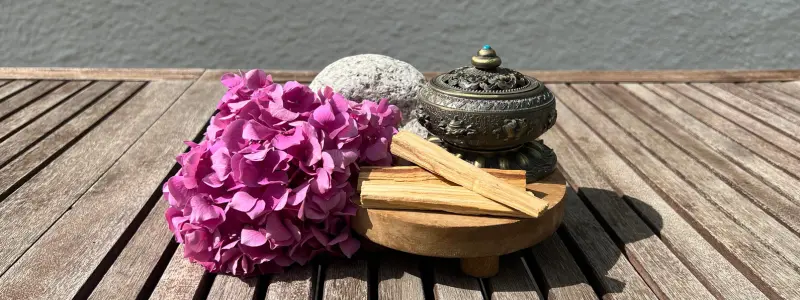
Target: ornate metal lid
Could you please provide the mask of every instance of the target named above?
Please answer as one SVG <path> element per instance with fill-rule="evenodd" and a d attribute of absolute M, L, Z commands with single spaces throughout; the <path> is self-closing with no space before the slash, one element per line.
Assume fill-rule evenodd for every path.
<path fill-rule="evenodd" d="M 472 66 L 461 67 L 435 77 L 430 82 L 430 86 L 433 91 L 457 97 L 489 100 L 528 98 L 544 93 L 546 89 L 542 83 L 532 77 L 524 75 L 514 70 L 500 67 L 502 60 L 489 45 L 484 45 L 472 59 Z"/>

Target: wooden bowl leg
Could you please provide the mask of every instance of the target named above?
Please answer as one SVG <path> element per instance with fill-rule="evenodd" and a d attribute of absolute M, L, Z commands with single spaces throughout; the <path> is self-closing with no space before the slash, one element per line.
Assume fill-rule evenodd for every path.
<path fill-rule="evenodd" d="M 482 278 L 486 278 L 491 277 L 497 274 L 499 270 L 499 256 L 487 256 L 485 257 L 465 258 L 461 258 L 460 261 L 461 270 L 466 274 L 475 277 Z"/>

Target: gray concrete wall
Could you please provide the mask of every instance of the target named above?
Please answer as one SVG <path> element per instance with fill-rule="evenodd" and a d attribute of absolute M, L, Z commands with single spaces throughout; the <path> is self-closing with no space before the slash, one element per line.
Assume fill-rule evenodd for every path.
<path fill-rule="evenodd" d="M 371 1 L 275 1 L 253 0 L 220 1 L 89 0 L 0 0 L 0 66 L 143 67 L 178 67 L 320 69 L 339 57 L 361 53 L 380 53 L 407 61 L 422 70 L 444 70 L 467 64 L 471 55 L 484 43 L 490 43 L 503 58 L 505 65 L 520 69 L 637 69 L 716 68 L 800 68 L 800 2 L 793 0 L 670 1 L 600 0 L 533 1 L 509 0 L 481 1 L 448 0 L 436 1 Z"/>

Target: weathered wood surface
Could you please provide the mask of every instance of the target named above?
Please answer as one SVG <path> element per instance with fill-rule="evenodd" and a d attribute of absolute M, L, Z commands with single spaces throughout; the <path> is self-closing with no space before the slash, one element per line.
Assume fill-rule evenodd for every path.
<path fill-rule="evenodd" d="M 539 300 L 543 299 L 540 291 L 532 276 L 526 268 L 524 261 L 521 257 L 514 255 L 508 255 L 501 258 L 500 271 L 496 276 L 489 279 L 492 289 L 491 300 L 503 300 L 524 299 Z"/>
<path fill-rule="evenodd" d="M 193 80 L 199 78 L 203 73 L 204 69 L 177 69 L 155 68 L 26 68 L 0 67 L 0 78 L 15 79 L 46 79 L 79 80 L 87 79 L 92 80 Z"/>
<path fill-rule="evenodd" d="M 669 85 L 645 85 L 658 93 L 664 95 L 667 100 L 680 107 L 685 111 L 720 132 L 724 133 L 730 138 L 771 162 L 774 165 L 783 169 L 792 174 L 800 174 L 800 143 L 792 138 L 761 122 L 751 118 L 744 113 L 723 103 L 719 103 L 711 96 L 697 89 L 686 84 L 671 84 Z M 685 97 L 668 92 L 673 89 Z"/>
<path fill-rule="evenodd" d="M 378 269 L 378 299 L 393 299 L 424 300 L 424 289 L 420 273 L 420 263 L 417 256 L 410 255 L 397 252 L 390 252 L 386 253 L 381 253 Z"/>
<path fill-rule="evenodd" d="M 44 95 L 63 84 L 63 81 L 40 81 L 29 88 L 24 90 L 17 94 L 1 102 L 0 103 L 0 120 L 7 118 L 7 117 L 37 100 Z"/>
<path fill-rule="evenodd" d="M 766 245 L 756 236 L 735 222 L 718 206 L 711 203 L 690 185 L 648 152 L 644 151 L 627 134 L 597 111 L 583 103 L 577 98 L 574 104 L 578 104 L 577 108 L 586 109 L 581 115 L 593 117 L 579 119 L 572 112 L 573 107 L 559 106 L 559 123 L 557 127 L 562 129 L 575 140 L 582 142 L 588 139 L 585 135 L 596 132 L 625 159 L 648 179 L 648 183 L 662 191 L 664 197 L 671 200 L 670 207 L 678 210 L 680 215 L 711 239 L 714 245 L 732 253 L 724 256 L 737 258 L 753 272 L 757 272 L 759 276 L 747 276 L 749 280 L 756 281 L 755 285 L 764 288 L 763 292 L 774 295 L 778 293 L 790 298 L 797 296 L 799 291 L 792 288 L 800 278 L 791 274 L 796 274 L 795 267 L 770 247 Z M 568 99 L 569 92 L 559 94 L 561 100 Z M 775 221 L 770 216 L 763 221 Z M 723 207 L 732 206 L 720 202 Z M 784 226 L 775 230 L 787 230 Z M 574 97 L 579 97 L 573 90 Z M 771 233 L 766 233 L 768 239 Z"/>
<path fill-rule="evenodd" d="M 777 103 L 789 109 L 796 114 L 800 114 L 800 99 L 796 96 L 800 95 L 800 85 L 796 84 L 799 82 L 789 82 L 785 83 L 768 83 L 764 84 L 758 83 L 744 83 L 739 85 L 744 88 L 761 96 Z"/>
<path fill-rule="evenodd" d="M 189 262 L 184 256 L 184 252 L 183 245 L 180 245 L 172 256 L 167 267 L 164 271 L 159 280 L 149 299 L 170 300 L 177 300 L 194 299 L 201 285 L 208 284 L 207 280 L 202 280 L 207 276 L 202 266 Z"/>
<path fill-rule="evenodd" d="M 358 259 L 350 261 L 336 260 L 327 266 L 325 273 L 324 288 L 322 298 L 328 300 L 348 300 L 350 299 L 357 300 L 361 299 L 366 300 L 368 296 L 368 288 L 367 284 L 368 274 L 368 270 L 367 261 Z"/>
<path fill-rule="evenodd" d="M 49 93 L 22 110 L 12 115 L 0 122 L 0 139 L 4 139 L 8 134 L 23 126 L 48 110 L 56 106 L 76 92 L 78 92 L 91 82 L 86 81 L 70 81 Z"/>
<path fill-rule="evenodd" d="M 314 292 L 312 278 L 317 269 L 312 265 L 300 266 L 296 265 L 291 267 L 283 273 L 272 276 L 267 291 L 266 300 L 310 300 L 314 298 Z"/>
<path fill-rule="evenodd" d="M 324 260 L 304 266 L 293 266 L 284 273 L 246 279 L 210 274 L 184 258 L 182 245 L 176 244 L 164 221 L 165 203 L 159 186 L 175 165 L 174 156 L 185 149 L 183 142 L 199 135 L 224 91 L 219 81 L 222 70 L 135 69 L 0 68 L 0 234 L 0 298 L 19 299 L 254 299 L 534 299 L 800 299 L 800 218 L 800 139 L 799 135 L 800 71 L 534 71 L 527 73 L 556 84 L 548 85 L 559 100 L 557 125 L 542 137 L 559 155 L 559 168 L 573 187 L 565 201 L 566 215 L 560 231 L 533 247 L 502 257 L 498 276 L 480 280 L 462 274 L 455 259 L 422 258 L 385 249 L 351 260 Z M 316 72 L 272 71 L 274 80 L 310 81 Z M 401 178 L 402 174 L 385 176 L 384 180 Z"/>
<path fill-rule="evenodd" d="M 483 299 L 479 279 L 464 275 L 459 269 L 457 260 L 452 259 L 447 260 L 439 260 L 435 262 L 434 269 L 434 279 L 435 283 L 433 289 L 435 300 L 478 300 Z"/>
<path fill-rule="evenodd" d="M 620 71 L 584 70 L 520 70 L 521 73 L 531 76 L 541 81 L 550 83 L 597 82 L 713 82 L 779 81 L 800 80 L 800 70 L 642 70 Z M 288 81 L 311 82 L 318 72 L 310 71 L 264 70 L 268 73 L 272 74 L 275 81 Z M 213 69 L 206 72 L 214 75 L 218 78 L 226 72 L 238 72 L 238 70 L 232 69 L 225 70 L 221 69 Z M 427 80 L 441 73 L 437 72 L 423 72 Z M 1 74 L 0 78 L 4 78 Z"/>
<path fill-rule="evenodd" d="M 42 143 L 54 143 L 53 138 L 46 137 L 49 133 L 89 105 L 94 104 L 86 113 L 72 120 L 70 124 L 75 124 L 89 116 L 93 116 L 90 112 L 100 109 L 95 118 L 87 121 L 85 127 L 89 126 L 113 108 L 118 103 L 126 99 L 128 95 L 133 93 L 142 83 L 124 83 L 115 90 L 117 97 L 107 96 L 99 103 L 93 102 L 99 97 L 114 87 L 118 82 L 105 81 L 93 84 L 70 98 L 58 109 L 47 112 L 36 120 L 5 139 L 0 144 L 0 165 L 3 165 L 21 153 L 38 140 L 43 139 Z M 102 110 L 104 106 L 109 108 L 106 110 Z M 69 134 L 74 137 L 77 133 Z M 58 136 L 57 132 L 51 136 Z M 112 105 L 103 105 L 110 102 Z M 80 129 L 78 133 L 84 130 Z M 64 141 L 62 145 L 68 142 Z M 36 160 L 44 160 L 40 158 Z"/>
<path fill-rule="evenodd" d="M 771 111 L 752 102 L 746 100 L 718 86 L 708 83 L 695 83 L 694 86 L 713 96 L 727 104 L 748 114 L 760 121 L 770 125 L 787 135 L 800 140 L 800 123 L 794 123 Z"/>
<path fill-rule="evenodd" d="M 258 277 L 240 278 L 234 276 L 224 275 L 217 275 L 214 280 L 213 284 L 208 295 L 208 299 L 233 300 L 251 300 L 255 298 L 255 290 L 259 279 Z"/>
<path fill-rule="evenodd" d="M 0 87 L 0 101 L 5 101 L 5 99 L 26 88 L 35 83 L 35 81 L 29 80 L 16 80 L 8 83 Z"/>
<path fill-rule="evenodd" d="M 550 238 L 531 248 L 531 253 L 534 261 L 528 261 L 528 267 L 532 274 L 541 274 L 544 280 L 546 287 L 539 287 L 543 290 L 542 294 L 546 295 L 546 299 L 557 300 L 580 299 L 590 300 L 598 298 L 590 284 L 567 247 L 557 233 L 550 237 Z M 547 288 L 546 292 L 543 291 Z"/>

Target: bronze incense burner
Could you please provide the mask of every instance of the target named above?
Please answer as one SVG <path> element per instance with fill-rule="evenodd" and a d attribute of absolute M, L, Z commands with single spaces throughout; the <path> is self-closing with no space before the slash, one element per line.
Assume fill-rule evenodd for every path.
<path fill-rule="evenodd" d="M 510 69 L 501 67 L 501 59 L 489 45 L 485 45 L 472 59 L 472 66 L 461 67 L 431 79 L 421 91 L 417 113 L 419 122 L 434 135 L 431 139 L 459 157 L 480 167 L 489 168 L 526 170 L 528 182 L 535 181 L 549 174 L 556 168 L 556 154 L 538 138 L 555 124 L 557 114 L 554 96 L 539 80 Z"/>

